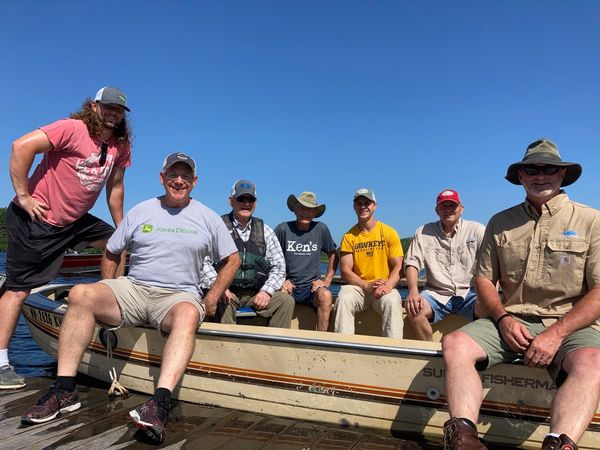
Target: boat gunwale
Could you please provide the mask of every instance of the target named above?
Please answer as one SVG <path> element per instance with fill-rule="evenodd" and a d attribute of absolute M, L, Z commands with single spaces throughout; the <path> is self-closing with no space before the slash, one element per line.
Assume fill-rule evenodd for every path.
<path fill-rule="evenodd" d="M 215 337 L 261 341 L 317 347 L 338 348 L 338 349 L 364 351 L 416 356 L 432 357 L 441 358 L 443 354 L 441 350 L 365 343 L 349 342 L 341 340 L 313 338 L 309 336 L 287 336 L 280 334 L 271 334 L 248 331 L 205 329 L 200 326 L 196 332 L 196 335 Z M 47 285 L 31 293 L 24 303 L 31 307 L 44 310 L 53 313 L 63 315 L 67 304 L 68 303 L 48 298 L 44 293 L 64 288 L 71 288 L 73 284 L 63 284 Z M 152 326 L 145 325 L 133 327 L 134 328 L 155 330 Z M 239 327 L 252 328 L 256 329 L 261 327 L 245 325 L 233 325 Z M 304 334 L 314 332 L 311 330 L 292 330 Z M 265 330 L 273 331 L 273 329 L 265 328 Z M 221 325 L 211 323 L 211 325 Z"/>

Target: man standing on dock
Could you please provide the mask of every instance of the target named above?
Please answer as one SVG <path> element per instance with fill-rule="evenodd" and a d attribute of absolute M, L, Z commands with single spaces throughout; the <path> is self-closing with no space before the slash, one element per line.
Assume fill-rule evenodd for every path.
<path fill-rule="evenodd" d="M 489 318 L 479 319 L 448 335 L 443 340 L 443 354 L 446 367 L 446 388 L 450 418 L 444 426 L 445 449 L 483 449 L 475 427 L 483 397 L 482 383 L 477 371 L 521 357 L 527 366 L 547 369 L 558 387 L 550 408 L 550 432 L 543 441 L 542 449 L 577 449 L 576 443 L 582 436 L 597 410 L 600 394 L 600 331 L 600 211 L 571 201 L 561 188 L 575 182 L 583 172 L 580 164 L 562 161 L 556 145 L 549 140 L 541 139 L 529 145 L 522 160 L 509 166 L 506 177 L 509 182 L 523 186 L 527 197 L 523 203 L 496 214 L 489 222 L 474 267 L 474 279 L 479 301 L 489 314 Z M 497 282 L 501 288 L 501 295 L 497 289 Z"/>
<path fill-rule="evenodd" d="M 269 327 L 290 328 L 295 303 L 291 295 L 280 290 L 285 279 L 286 269 L 284 256 L 279 242 L 272 229 L 259 218 L 253 216 L 257 202 L 256 187 L 250 180 L 238 180 L 233 186 L 228 201 L 232 208 L 231 212 L 221 217 L 234 240 L 241 256 L 241 265 L 228 289 L 224 292 L 220 307 L 221 323 L 236 324 L 236 311 L 241 307 L 252 307 L 257 315 L 269 320 Z M 221 271 L 221 263 L 213 264 L 218 260 L 207 258 L 204 262 L 204 278 L 202 284 L 205 288 L 212 287 L 217 277 L 217 270 Z"/>
<path fill-rule="evenodd" d="M 131 138 L 130 128 L 125 116 L 128 109 L 125 93 L 114 87 L 104 87 L 98 91 L 94 99 L 87 99 L 80 110 L 70 116 L 22 136 L 13 143 L 10 164 L 10 176 L 16 194 L 6 212 L 7 251 L 6 260 L 6 291 L 0 299 L 0 389 L 20 388 L 25 386 L 24 378 L 16 374 L 8 360 L 8 346 L 17 324 L 23 303 L 32 289 L 48 283 L 57 275 L 64 253 L 69 247 L 78 250 L 87 247 L 104 248 L 108 239 L 114 231 L 113 227 L 88 213 L 95 203 L 105 183 L 108 207 L 115 225 L 119 225 L 123 217 L 124 179 L 125 168 L 130 165 Z M 28 174 L 37 154 L 43 154 L 43 158 L 29 179 Z"/>
<path fill-rule="evenodd" d="M 334 276 L 339 261 L 339 257 L 335 243 L 327 226 L 323 222 L 313 221 L 324 214 L 326 206 L 318 204 L 316 196 L 313 192 L 303 192 L 297 197 L 292 194 L 287 198 L 287 206 L 296 215 L 296 220 L 279 224 L 275 229 L 275 233 L 282 247 L 286 263 L 286 279 L 283 285 L 282 290 L 293 296 L 296 303 L 312 304 L 317 310 L 317 331 L 328 331 L 333 298 L 329 287 Z M 321 251 L 328 255 L 327 269 L 324 278 L 321 277 L 320 260 Z"/>
<path fill-rule="evenodd" d="M 481 223 L 461 219 L 464 208 L 456 191 L 448 189 L 438 193 L 435 211 L 439 218 L 438 221 L 425 224 L 417 229 L 406 255 L 404 265 L 408 288 L 408 296 L 406 300 L 407 319 L 418 339 L 432 341 L 432 324 L 441 320 L 447 315 L 453 313 L 461 314 L 471 321 L 474 317 L 474 309 L 476 305 L 476 294 L 472 284 L 471 270 L 475 259 L 476 252 L 482 240 L 485 228 Z M 421 293 L 418 288 L 418 274 L 424 268 L 426 272 L 426 285 Z"/>
<path fill-rule="evenodd" d="M 374 214 L 377 204 L 375 194 L 371 190 L 363 188 L 354 192 L 353 207 L 359 221 L 342 238 L 340 264 L 342 278 L 349 284 L 341 287 L 335 307 L 334 332 L 355 334 L 355 314 L 371 307 L 382 317 L 382 335 L 399 339 L 403 337 L 403 324 L 402 299 L 396 287 L 400 279 L 403 259 L 403 251 L 398 233 L 391 227 L 375 219 Z"/>
<path fill-rule="evenodd" d="M 131 209 L 108 242 L 102 261 L 102 282 L 76 285 L 69 293 L 69 300 L 59 339 L 57 379 L 49 393 L 42 397 L 38 403 L 23 413 L 21 420 L 26 424 L 47 422 L 61 413 L 78 409 L 80 404 L 75 383 L 75 376 L 84 353 L 92 338 L 96 323 L 115 328 L 140 325 L 148 323 L 167 335 L 162 354 L 161 368 L 154 395 L 141 406 L 130 412 L 133 423 L 157 443 L 163 441 L 171 394 L 183 375 L 194 351 L 196 339 L 196 330 L 206 315 L 214 315 L 218 301 L 239 266 L 239 257 L 236 247 L 220 217 L 206 206 L 189 197 L 197 182 L 195 162 L 184 153 L 172 153 L 165 160 L 159 177 L 166 194 L 141 203 Z M 223 261 L 223 266 L 210 291 L 202 298 L 200 287 L 203 260 L 208 255 Z M 128 276 L 115 279 L 121 252 L 130 248 L 130 268 Z"/>

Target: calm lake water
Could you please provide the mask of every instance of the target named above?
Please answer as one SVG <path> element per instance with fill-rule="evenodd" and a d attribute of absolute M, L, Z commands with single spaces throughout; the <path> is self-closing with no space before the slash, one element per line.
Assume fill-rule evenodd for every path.
<path fill-rule="evenodd" d="M 53 377 L 56 373 L 56 360 L 40 349 L 31 337 L 31 335 L 22 315 L 19 320 L 18 325 L 9 345 L 9 358 L 11 363 L 19 374 L 28 377 Z M 94 281 L 94 278 L 84 277 L 72 277 L 66 278 L 60 277 L 54 281 L 64 283 L 65 282 L 72 283 Z M 6 255 L 4 252 L 0 252 L 0 272 L 5 273 L 5 263 Z"/>

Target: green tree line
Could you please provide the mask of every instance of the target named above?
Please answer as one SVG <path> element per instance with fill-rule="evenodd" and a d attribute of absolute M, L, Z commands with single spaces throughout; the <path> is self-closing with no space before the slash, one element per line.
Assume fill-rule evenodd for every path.
<path fill-rule="evenodd" d="M 0 251 L 5 252 L 6 250 L 6 239 L 5 220 L 6 212 L 7 208 L 0 208 Z M 411 237 L 401 239 L 401 243 L 405 254 L 413 238 Z M 322 255 L 322 260 L 326 261 L 327 259 L 326 255 Z"/>
<path fill-rule="evenodd" d="M 405 255 L 407 251 L 413 238 L 411 237 L 407 237 L 409 238 L 401 238 L 401 244 Z M 321 262 L 327 262 L 328 260 L 328 255 L 325 253 L 321 252 L 320 259 Z M 338 248 L 338 252 L 340 250 L 339 246 Z"/>

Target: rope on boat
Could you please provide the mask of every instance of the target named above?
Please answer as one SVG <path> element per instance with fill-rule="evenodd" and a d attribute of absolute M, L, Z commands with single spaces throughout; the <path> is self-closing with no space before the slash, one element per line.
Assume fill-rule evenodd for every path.
<path fill-rule="evenodd" d="M 117 374 L 114 366 L 112 348 L 111 342 L 107 342 L 106 348 L 107 352 L 107 357 L 109 361 L 112 368 L 109 372 L 110 379 L 112 380 L 111 386 L 109 387 L 108 392 L 109 397 L 118 397 L 122 396 L 124 397 L 128 396 L 129 392 L 126 388 L 119 383 Z"/>

